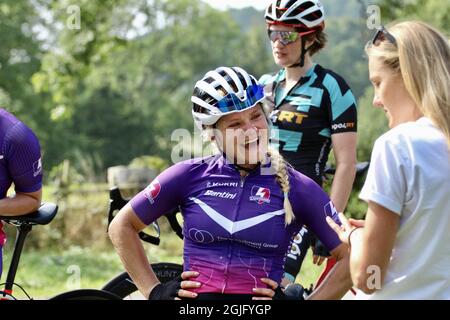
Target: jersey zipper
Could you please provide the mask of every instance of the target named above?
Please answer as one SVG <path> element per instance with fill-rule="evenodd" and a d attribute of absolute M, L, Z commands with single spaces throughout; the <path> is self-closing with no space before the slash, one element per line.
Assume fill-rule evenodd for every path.
<path fill-rule="evenodd" d="M 241 189 L 243 188 L 245 181 L 248 175 L 244 176 L 241 176 L 240 179 L 240 185 Z"/>

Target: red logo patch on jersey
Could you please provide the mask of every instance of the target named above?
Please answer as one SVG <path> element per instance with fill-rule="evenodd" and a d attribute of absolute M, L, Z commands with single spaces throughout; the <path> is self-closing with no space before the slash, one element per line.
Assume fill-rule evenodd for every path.
<path fill-rule="evenodd" d="M 156 178 L 149 186 L 148 185 L 144 191 L 144 196 L 148 199 L 151 204 L 154 204 L 155 200 L 155 198 L 159 195 L 161 188 L 161 186 L 158 180 Z"/>
<path fill-rule="evenodd" d="M 253 186 L 251 191 L 251 195 L 249 199 L 251 201 L 255 201 L 259 204 L 268 203 L 270 203 L 270 189 L 257 186 Z"/>

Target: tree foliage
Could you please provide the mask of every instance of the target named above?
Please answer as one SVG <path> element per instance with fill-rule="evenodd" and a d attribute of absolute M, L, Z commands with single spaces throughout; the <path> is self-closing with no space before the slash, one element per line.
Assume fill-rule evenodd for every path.
<path fill-rule="evenodd" d="M 66 138 L 64 143 L 76 147 L 68 149 L 54 143 L 57 148 L 48 151 L 55 163 L 72 156 L 72 150 L 79 150 L 84 153 L 101 153 L 105 166 L 130 162 L 132 158 L 145 154 L 155 154 L 168 158 L 170 153 L 170 134 L 176 127 L 192 128 L 190 109 L 190 97 L 195 80 L 212 67 L 235 64 L 235 57 L 244 56 L 247 51 L 241 44 L 245 35 L 241 35 L 238 25 L 225 13 L 214 10 L 208 6 L 200 6 L 198 1 L 188 0 L 147 2 L 114 0 L 98 2 L 80 0 L 72 3 L 81 7 L 81 26 L 79 30 L 61 27 L 52 46 L 56 48 L 45 53 L 41 70 L 33 76 L 33 83 L 37 91 L 52 96 L 48 102 L 51 106 L 50 117 Z M 57 1 L 49 3 L 49 11 L 54 13 L 54 19 L 63 25 L 68 18 L 64 10 L 69 3 Z"/>
<path fill-rule="evenodd" d="M 86 171 L 84 163 L 90 159 L 97 159 L 94 166 L 104 170 L 108 166 L 128 163 L 134 158 L 144 155 L 157 155 L 170 163 L 171 144 L 170 137 L 175 128 L 193 129 L 190 98 L 194 84 L 205 72 L 220 65 L 240 66 L 257 76 L 279 69 L 273 62 L 262 13 L 253 9 L 218 11 L 197 0 L 105 0 L 101 1 L 79 0 L 7 0 L 0 3 L 0 104 L 20 117 L 37 133 L 43 147 L 46 170 L 68 159 L 76 171 Z M 370 36 L 365 21 L 365 6 L 369 4 L 362 0 L 323 0 L 327 12 L 326 30 L 330 42 L 317 58 L 318 62 L 342 75 L 350 85 L 359 101 L 360 133 L 359 160 L 369 159 L 372 141 L 385 128 L 384 115 L 371 107 L 367 62 L 363 57 L 363 46 Z M 450 14 L 448 1 L 428 0 L 379 0 L 383 23 L 394 20 L 418 18 L 429 22 L 448 33 Z"/>
<path fill-rule="evenodd" d="M 379 0 L 379 4 L 381 8 L 381 15 L 383 23 L 388 23 L 393 21 L 414 20 L 420 20 L 428 23 L 448 34 L 450 31 L 450 1 L 434 0 Z"/>

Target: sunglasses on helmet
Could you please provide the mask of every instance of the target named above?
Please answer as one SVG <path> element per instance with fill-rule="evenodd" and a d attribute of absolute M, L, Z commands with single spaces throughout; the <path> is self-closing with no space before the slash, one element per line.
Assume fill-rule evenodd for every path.
<path fill-rule="evenodd" d="M 233 111 L 237 111 L 246 109 L 254 106 L 264 98 L 264 91 L 263 86 L 255 84 L 257 85 L 252 85 L 248 87 L 245 91 L 245 96 L 242 101 L 235 93 L 230 93 L 224 97 L 224 98 L 217 102 L 215 106 L 222 112 L 225 113 Z"/>

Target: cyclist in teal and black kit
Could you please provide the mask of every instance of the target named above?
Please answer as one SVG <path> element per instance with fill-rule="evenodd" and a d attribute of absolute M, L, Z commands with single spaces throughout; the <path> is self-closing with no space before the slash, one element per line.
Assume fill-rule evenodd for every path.
<path fill-rule="evenodd" d="M 3 109 L 0 109 L 0 215 L 4 216 L 8 216 L 20 215 L 32 212 L 38 208 L 41 202 L 42 186 L 42 166 L 39 141 L 32 131 L 14 116 Z M 2 223 L 0 220 L 0 277 L 2 269 L 2 248 L 6 240 L 6 236 L 2 229 Z M 7 198 L 7 192 L 12 183 L 15 187 L 15 195 Z"/>
<path fill-rule="evenodd" d="M 348 247 L 342 245 L 325 220 L 326 216 L 336 218 L 337 213 L 327 194 L 313 181 L 287 165 L 276 151 L 268 149 L 269 112 L 262 103 L 265 98 L 263 88 L 254 77 L 238 67 L 229 68 L 223 67 L 208 72 L 196 85 L 192 98 L 194 121 L 216 144 L 220 151 L 216 155 L 179 162 L 161 173 L 148 187 L 133 198 L 118 214 L 112 222 L 109 229 L 110 237 L 127 271 L 142 294 L 150 299 L 173 299 L 177 297 L 205 299 L 241 299 L 264 298 L 285 299 L 286 295 L 278 286 L 284 273 L 284 261 L 293 237 L 304 224 L 310 227 L 339 261 L 333 270 L 333 274 L 310 298 L 341 298 L 351 285 L 348 266 Z M 184 254 L 184 270 L 182 278 L 161 284 L 150 267 L 138 235 L 138 231 L 176 207 L 180 207 L 183 216 Z"/>
<path fill-rule="evenodd" d="M 338 211 L 344 212 L 352 187 L 356 170 L 356 145 L 357 115 L 355 99 L 348 85 L 340 76 L 318 64 L 313 63 L 312 56 L 323 48 L 326 42 L 324 15 L 324 9 L 319 0 L 273 0 L 266 10 L 265 17 L 275 62 L 283 68 L 276 74 L 263 76 L 260 81 L 265 85 L 266 94 L 274 109 L 271 119 L 275 128 L 278 132 L 273 143 L 285 159 L 297 170 L 322 185 L 323 173 L 332 145 L 336 163 L 336 171 L 333 181 L 330 196 Z M 293 282 L 300 268 L 308 247 L 314 238 L 307 228 L 303 228 L 294 241 L 297 245 L 292 247 L 286 261 L 286 280 Z M 316 248 L 320 247 L 318 242 Z"/>

